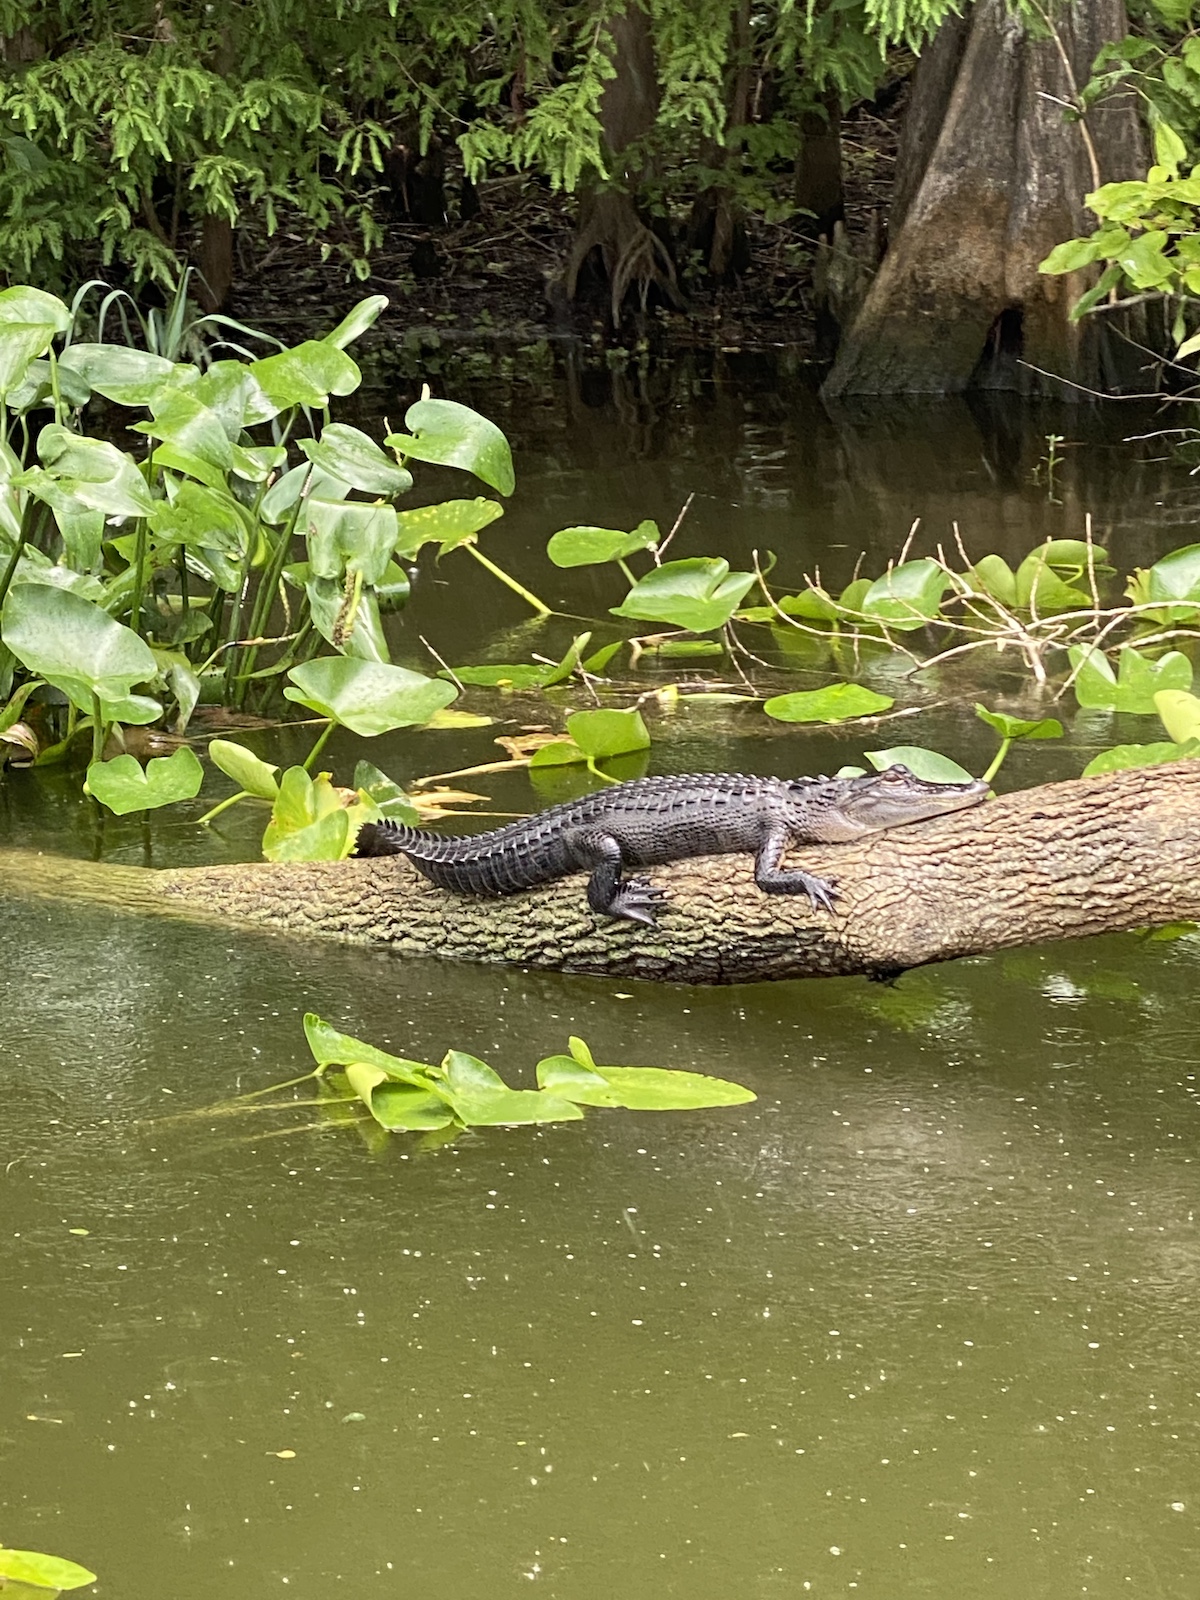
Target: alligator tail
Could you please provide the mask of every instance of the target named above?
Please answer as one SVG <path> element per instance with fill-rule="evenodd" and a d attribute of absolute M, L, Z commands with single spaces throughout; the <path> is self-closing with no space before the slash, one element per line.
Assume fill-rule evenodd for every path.
<path fill-rule="evenodd" d="M 354 855 L 360 858 L 371 858 L 406 854 L 429 844 L 432 836 L 417 829 L 387 820 L 377 822 L 367 822 L 362 825 L 358 833 Z"/>

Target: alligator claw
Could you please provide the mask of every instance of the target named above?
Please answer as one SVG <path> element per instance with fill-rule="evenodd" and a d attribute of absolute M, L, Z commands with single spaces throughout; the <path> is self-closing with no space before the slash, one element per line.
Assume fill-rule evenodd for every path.
<path fill-rule="evenodd" d="M 808 895 L 813 908 L 832 913 L 834 909 L 834 903 L 838 896 L 836 886 L 826 880 L 814 876 L 804 875 L 804 888 Z"/>
<path fill-rule="evenodd" d="M 621 885 L 608 908 L 608 915 L 621 920 L 627 920 L 649 927 L 657 927 L 657 922 L 654 913 L 666 903 L 667 896 L 663 890 L 642 879 L 630 879 Z"/>

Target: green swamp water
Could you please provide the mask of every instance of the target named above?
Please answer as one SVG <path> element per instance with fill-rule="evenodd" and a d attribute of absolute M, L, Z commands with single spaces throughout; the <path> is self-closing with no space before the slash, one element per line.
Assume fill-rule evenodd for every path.
<path fill-rule="evenodd" d="M 1194 1596 L 1200 1567 L 1198 1269 L 1197 941 L 1101 940 L 910 973 L 893 989 L 850 980 L 700 992 L 447 965 L 24 898 L 12 882 L 0 902 L 6 992 L 0 1202 L 0 1540 L 85 1561 L 113 1600 L 410 1593 L 437 1600 L 543 1593 L 569 1600 L 815 1596 Z M 1087 509 L 1124 566 L 1186 541 L 1196 492 L 1184 469 L 1139 459 L 1093 418 L 942 407 L 830 423 L 800 387 L 711 372 L 658 394 L 597 380 L 489 405 L 515 441 L 519 495 L 489 546 L 551 600 L 593 617 L 619 598 L 602 575 L 556 573 L 538 555 L 547 533 L 570 522 L 669 524 L 686 493 L 698 492 L 678 553 L 775 549 L 795 576 L 815 559 L 846 577 L 863 545 L 880 565 L 919 514 L 935 537 L 957 516 L 970 547 L 1020 553 L 1039 537 L 1076 534 Z M 300 1129 L 305 1113 L 217 1117 L 203 1107 L 305 1070 L 301 1015 L 309 1009 L 400 1053 L 435 1059 L 451 1044 L 482 1056 L 515 1082 L 577 1031 L 602 1060 L 657 1063 L 729 1075 L 756 1090 L 755 1105 L 688 1115 L 590 1114 L 583 1123 L 473 1135 L 435 1153 L 338 1129 Z M 262 815 L 233 811 L 210 836 L 187 813 L 98 824 L 69 776 L 10 777 L 0 789 L 4 842 L 132 864 L 196 863 L 252 855 Z M 650 715 L 655 769 L 826 770 L 862 750 L 862 732 L 764 729 L 759 712 L 701 702 Z M 461 554 L 422 575 L 398 633 L 398 655 L 420 665 L 419 632 L 452 660 L 521 659 L 540 644 L 514 601 Z M 380 740 L 365 752 L 400 779 L 489 759 L 492 737 L 566 708 L 479 695 L 468 703 L 507 719 L 499 727 Z M 978 769 L 992 748 L 985 728 L 942 706 L 937 682 L 902 695 L 931 709 L 901 725 L 905 741 L 936 743 Z M 1067 773 L 1112 737 L 1148 737 L 1142 719 L 1077 721 L 1054 761 Z M 1055 503 L 1028 476 L 1051 430 L 1073 440 Z M 499 811 L 537 804 L 522 775 L 477 782 Z M 262 753 L 291 760 L 311 734 L 257 736 Z M 364 747 L 348 738 L 328 747 L 340 775 Z M 1014 784 L 1046 773 L 1037 750 L 1012 766 Z M 865 682 L 897 682 L 895 664 L 867 663 Z M 819 659 L 787 682 L 819 682 Z M 1017 686 L 997 676 L 992 704 Z"/>

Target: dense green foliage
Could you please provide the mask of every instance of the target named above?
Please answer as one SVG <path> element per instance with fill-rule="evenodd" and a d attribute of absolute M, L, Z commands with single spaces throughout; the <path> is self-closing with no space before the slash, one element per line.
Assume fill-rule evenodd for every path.
<path fill-rule="evenodd" d="M 291 0 L 97 4 L 79 0 L 4 0 L 0 27 L 7 46 L 0 74 L 0 203 L 8 220 L 0 238 L 0 273 L 50 285 L 67 281 L 82 260 L 125 263 L 136 277 L 168 281 L 196 243 L 198 219 L 254 220 L 269 234 L 286 218 L 320 233 L 360 274 L 379 235 L 378 201 L 385 182 L 405 184 L 389 161 L 407 164 L 430 149 L 456 143 L 469 178 L 504 169 L 528 171 L 569 192 L 586 180 L 619 180 L 601 130 L 601 97 L 614 75 L 611 21 L 622 8 L 615 0 L 467 0 L 450 7 L 423 0 Z M 715 176 L 760 207 L 787 204 L 785 179 L 802 140 L 801 119 L 833 96 L 843 104 L 871 93 L 884 75 L 889 43 L 918 44 L 950 8 L 947 0 L 773 0 L 752 10 L 735 0 L 650 0 L 648 10 L 659 80 L 647 143 L 663 203 L 682 204 Z"/>

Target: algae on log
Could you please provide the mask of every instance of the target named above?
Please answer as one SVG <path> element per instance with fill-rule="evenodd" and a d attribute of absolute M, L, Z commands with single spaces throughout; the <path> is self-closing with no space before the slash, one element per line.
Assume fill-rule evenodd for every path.
<path fill-rule="evenodd" d="M 755 886 L 749 857 L 718 857 L 683 862 L 651 872 L 671 897 L 657 930 L 602 921 L 589 912 L 580 875 L 506 899 L 463 897 L 434 887 L 402 858 L 311 864 L 221 866 L 155 871 L 10 855 L 4 877 L 9 891 L 106 902 L 131 911 L 166 913 L 388 946 L 400 954 L 514 964 L 615 977 L 715 984 L 843 974 L 877 974 L 1019 945 L 1200 919 L 1200 760 L 1064 782 L 1007 795 L 971 810 L 842 845 L 803 850 L 805 868 L 835 880 L 840 896 L 834 915 L 813 911 L 805 897 L 764 896 Z"/>
<path fill-rule="evenodd" d="M 947 20 L 918 65 L 898 156 L 887 255 L 841 347 L 823 390 L 825 398 L 902 393 L 950 393 L 992 387 L 1079 398 L 1075 384 L 1101 389 L 1137 382 L 1137 355 L 1110 335 L 1111 316 L 1071 323 L 1069 310 L 1095 276 L 1091 270 L 1059 277 L 1041 275 L 1037 266 L 1057 243 L 1093 229 L 1082 196 L 1106 182 L 1144 176 L 1147 160 L 1134 97 L 1118 92 L 1089 109 L 1085 122 L 1068 120 L 1063 111 L 1089 77 L 1098 50 L 1129 32 L 1124 0 L 1070 0 L 1056 12 L 1054 38 L 1036 37 L 1028 22 L 1002 0 L 981 0 Z"/>

